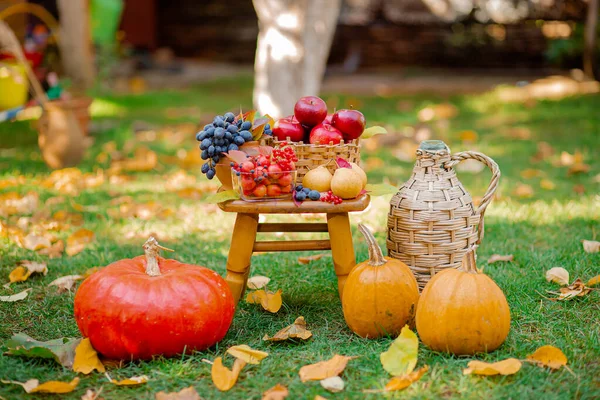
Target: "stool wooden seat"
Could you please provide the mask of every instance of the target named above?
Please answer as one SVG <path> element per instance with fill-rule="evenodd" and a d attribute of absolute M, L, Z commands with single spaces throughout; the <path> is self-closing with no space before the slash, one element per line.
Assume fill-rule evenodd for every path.
<path fill-rule="evenodd" d="M 243 295 L 250 270 L 251 260 L 253 252 L 282 251 L 331 250 L 335 271 L 338 278 L 338 291 L 341 298 L 346 278 L 350 271 L 356 264 L 348 213 L 362 211 L 369 205 L 370 199 L 366 194 L 354 199 L 345 201 L 337 205 L 319 201 L 305 201 L 297 207 L 292 200 L 261 201 L 251 202 L 240 200 L 233 200 L 217 204 L 223 211 L 237 213 L 227 264 L 227 271 L 226 280 L 233 294 L 236 304 Z M 259 214 L 305 214 L 308 213 L 326 213 L 326 223 L 259 223 Z M 255 240 L 258 232 L 264 233 L 289 232 L 328 232 L 330 239 L 320 240 L 262 241 Z"/>

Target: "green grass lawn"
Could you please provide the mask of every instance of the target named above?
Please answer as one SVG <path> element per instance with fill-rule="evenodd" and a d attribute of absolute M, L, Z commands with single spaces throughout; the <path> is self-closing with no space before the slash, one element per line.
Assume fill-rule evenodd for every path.
<path fill-rule="evenodd" d="M 474 148 L 494 158 L 503 170 L 498 196 L 486 212 L 486 234 L 477 263 L 502 287 L 511 308 L 512 322 L 509 338 L 499 350 L 475 358 L 491 362 L 511 357 L 522 359 L 545 343 L 561 348 L 568 358 L 572 373 L 564 369 L 553 372 L 526 363 L 518 374 L 505 377 L 464 376 L 461 371 L 473 357 L 457 357 L 434 352 L 421 345 L 418 366 L 429 365 L 429 373 L 407 389 L 384 397 L 425 399 L 448 398 L 475 399 L 600 399 L 600 292 L 568 302 L 555 302 L 545 299 L 558 286 L 545 282 L 544 271 L 555 266 L 565 267 L 573 277 L 588 278 L 600 274 L 600 255 L 583 252 L 581 239 L 597 239 L 600 232 L 600 199 L 599 194 L 600 146 L 600 95 L 524 104 L 502 104 L 493 94 L 446 97 L 432 96 L 352 98 L 326 94 L 329 105 L 359 104 L 370 124 L 383 124 L 406 135 L 420 126 L 416 113 L 428 105 L 449 102 L 459 109 L 454 119 L 429 123 L 434 137 L 445 139 L 454 152 Z M 137 120 L 159 125 L 209 121 L 214 114 L 251 106 L 251 79 L 244 77 L 202 85 L 183 92 L 158 92 L 136 96 L 102 97 L 93 105 L 94 119 L 107 127 L 95 135 L 95 141 L 80 169 L 86 173 L 109 165 L 94 161 L 109 141 L 132 154 L 136 147 L 147 146 L 159 154 L 159 165 L 153 171 L 131 174 L 134 180 L 125 184 L 108 184 L 68 196 L 38 183 L 52 172 L 44 166 L 36 146 L 36 135 L 27 122 L 0 125 L 0 180 L 23 175 L 27 183 L 0 191 L 39 192 L 43 211 L 66 210 L 83 214 L 84 227 L 96 232 L 96 240 L 77 256 L 49 259 L 0 237 L 0 275 L 3 282 L 19 260 L 48 261 L 48 276 L 36 275 L 9 290 L 1 289 L 0 296 L 32 288 L 29 298 L 15 303 L 0 303 L 0 341 L 4 341 L 20 331 L 40 340 L 80 336 L 73 315 L 74 292 L 59 294 L 47 284 L 54 279 L 141 254 L 144 237 L 155 232 L 163 245 L 177 250 L 172 256 L 185 262 L 207 266 L 224 275 L 234 217 L 200 201 L 182 198 L 164 185 L 179 167 L 174 161 L 181 150 L 197 151 L 193 135 L 181 142 L 167 138 L 146 142 L 135 141 L 131 127 Z M 260 399 L 262 393 L 279 382 L 288 387 L 291 399 L 311 399 L 318 394 L 330 399 L 383 397 L 362 390 L 381 388 L 390 378 L 380 365 L 379 354 L 387 349 L 393 338 L 368 340 L 357 337 L 345 326 L 331 260 L 328 256 L 304 266 L 297 262 L 298 253 L 268 254 L 253 257 L 252 273 L 271 277 L 270 288 L 283 290 L 283 308 L 275 315 L 240 301 L 233 324 L 224 340 L 209 351 L 168 359 L 132 363 L 109 372 L 113 379 L 145 374 L 151 381 L 138 387 L 113 387 L 101 373 L 82 376 L 78 389 L 62 398 L 79 399 L 88 388 L 103 388 L 102 396 L 107 399 L 152 399 L 157 391 L 178 391 L 192 384 L 203 398 Z M 236 386 L 228 393 L 220 393 L 211 382 L 210 365 L 201 361 L 223 355 L 227 347 L 244 343 L 270 354 L 260 365 L 246 366 Z M 14 380 L 71 380 L 76 374 L 48 360 L 4 356 L 0 356 L 0 378 Z M 342 375 L 347 385 L 343 393 L 329 394 L 316 382 L 302 384 L 298 376 L 299 367 L 330 358 L 334 353 L 355 356 Z M 413 163 L 397 161 L 393 145 L 365 148 L 362 157 L 372 183 L 386 180 L 396 185 L 408 179 Z M 367 211 L 351 216 L 358 262 L 367 259 L 367 249 L 355 226 L 364 221 L 376 230 L 379 243 L 384 246 L 389 196 L 375 198 Z M 111 199 L 128 195 L 137 203 L 158 202 L 174 212 L 165 218 L 115 217 Z M 314 336 L 308 342 L 268 343 L 260 339 L 290 324 L 302 314 Z M 562 152 L 581 152 L 591 171 L 569 176 L 567 167 L 554 165 Z M 458 176 L 475 197 L 483 195 L 489 179 L 489 171 L 475 174 L 464 171 Z M 53 395 L 26 395 L 18 385 L 0 385 L 0 396 L 6 399 L 29 398 L 53 398 Z M 548 142 L 556 153 L 535 165 L 530 161 L 540 141 Z M 43 200 L 63 195 L 85 208 L 78 212 L 70 201 L 45 207 Z M 491 254 L 514 254 L 515 262 L 486 265 Z M 530 184 L 534 197 L 524 198 L 512 194 L 519 184 Z M 197 179 L 197 188 L 210 186 L 197 167 L 186 170 Z M 476 130 L 479 139 L 473 144 L 460 141 L 463 130 Z M 543 176 L 522 178 L 521 170 L 541 169 Z M 541 178 L 552 181 L 556 187 L 549 191 L 540 187 Z M 517 140 L 509 134 L 517 129 L 531 135 Z M 17 225 L 19 216 L 1 219 L 6 224 Z M 73 230 L 57 232 L 64 240 Z"/>

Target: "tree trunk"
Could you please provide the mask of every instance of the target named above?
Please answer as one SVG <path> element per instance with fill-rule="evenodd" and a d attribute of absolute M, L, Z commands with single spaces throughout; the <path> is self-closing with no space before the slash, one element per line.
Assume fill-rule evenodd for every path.
<path fill-rule="evenodd" d="M 93 61 L 92 46 L 89 19 L 89 8 L 87 0 L 57 0 L 57 4 L 59 11 L 61 29 L 60 30 L 60 42 L 61 56 L 66 73 L 72 78 L 74 85 L 77 89 L 85 89 L 89 88 L 93 85 L 95 74 Z"/>
<path fill-rule="evenodd" d="M 595 77 L 596 61 L 597 25 L 599 9 L 599 0 L 589 0 L 588 8 L 585 26 L 584 49 L 583 58 L 584 72 L 588 77 L 593 79 Z"/>
<path fill-rule="evenodd" d="M 255 108 L 262 114 L 268 114 L 275 118 L 292 114 L 294 105 L 298 98 L 308 95 L 318 95 L 339 13 L 341 0 L 252 0 L 259 20 L 259 29 L 255 65 L 255 77 L 253 97 Z"/>

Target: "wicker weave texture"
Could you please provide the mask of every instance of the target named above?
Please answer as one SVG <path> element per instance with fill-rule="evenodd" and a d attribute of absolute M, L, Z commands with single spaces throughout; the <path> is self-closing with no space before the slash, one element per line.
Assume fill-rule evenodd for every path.
<path fill-rule="evenodd" d="M 496 163 L 487 156 L 473 152 L 463 152 L 450 157 L 449 150 L 429 151 L 418 150 L 416 163 L 411 177 L 392 198 L 388 218 L 388 231 L 387 244 L 389 256 L 403 261 L 410 267 L 422 289 L 432 276 L 447 268 L 459 268 L 466 252 L 474 245 L 478 244 L 483 236 L 483 215 L 496 189 L 500 173 Z M 467 158 L 473 158 L 485 163 L 493 172 L 492 182 L 478 209 L 474 207 L 472 199 L 457 177 L 453 165 Z"/>
<path fill-rule="evenodd" d="M 332 175 L 337 167 L 334 161 L 339 157 L 344 159 L 349 162 L 360 164 L 360 149 L 358 139 L 347 143 L 342 142 L 339 144 L 323 145 L 305 144 L 302 142 L 286 142 L 293 147 L 299 160 L 295 163 L 297 172 L 297 184 L 302 184 L 302 180 L 305 174 L 310 170 L 322 165 L 326 165 Z M 283 142 L 274 140 L 274 146 L 278 145 Z"/>

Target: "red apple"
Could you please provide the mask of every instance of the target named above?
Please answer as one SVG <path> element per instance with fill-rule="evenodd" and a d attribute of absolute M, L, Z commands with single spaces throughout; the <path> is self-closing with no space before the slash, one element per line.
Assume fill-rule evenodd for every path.
<path fill-rule="evenodd" d="M 285 173 L 279 178 L 278 183 L 281 187 L 285 187 L 286 186 L 291 185 L 293 179 L 290 173 Z"/>
<path fill-rule="evenodd" d="M 276 164 L 272 164 L 267 168 L 269 179 L 270 179 L 274 181 L 280 178 L 282 174 L 282 169 Z"/>
<path fill-rule="evenodd" d="M 365 129 L 366 121 L 364 115 L 360 111 L 343 109 L 337 111 L 332 118 L 332 125 L 338 129 L 343 133 L 344 140 L 348 141 L 359 138 Z"/>
<path fill-rule="evenodd" d="M 327 115 L 327 107 L 325 102 L 321 98 L 314 96 L 305 96 L 298 100 L 294 108 L 294 114 L 297 120 L 302 124 L 313 127 L 323 122 Z"/>
<path fill-rule="evenodd" d="M 263 184 L 256 186 L 256 187 L 252 193 L 253 196 L 256 197 L 261 198 L 266 196 L 267 192 L 267 187 L 264 185 Z"/>
<path fill-rule="evenodd" d="M 252 191 L 256 187 L 256 183 L 253 178 L 252 174 L 248 173 L 249 174 L 242 174 L 241 182 L 242 188 L 246 191 Z"/>
<path fill-rule="evenodd" d="M 270 197 L 274 197 L 279 196 L 282 192 L 281 187 L 275 184 L 272 184 L 267 186 L 267 195 Z"/>
<path fill-rule="evenodd" d="M 343 139 L 343 135 L 341 131 L 331 125 L 322 123 L 318 125 L 313 128 L 310 134 L 310 144 L 319 144 L 326 145 L 331 143 L 335 144 L 339 144 L 342 139 Z"/>
<path fill-rule="evenodd" d="M 296 142 L 302 141 L 304 137 L 304 130 L 301 124 L 292 116 L 279 119 L 275 123 L 272 130 L 274 135 L 278 140 L 282 141 L 289 140 Z"/>

